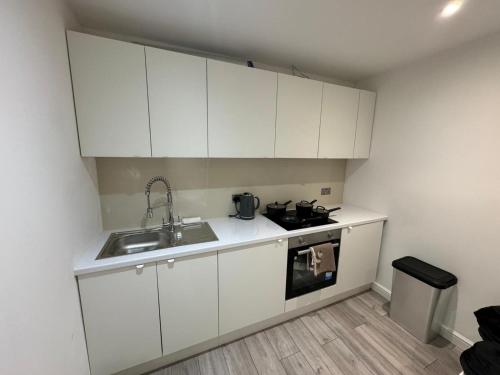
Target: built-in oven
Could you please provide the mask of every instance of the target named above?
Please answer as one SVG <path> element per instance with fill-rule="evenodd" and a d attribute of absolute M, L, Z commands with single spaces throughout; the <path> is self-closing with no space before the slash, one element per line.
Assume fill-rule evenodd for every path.
<path fill-rule="evenodd" d="M 337 275 L 339 264 L 341 230 L 338 229 L 289 238 L 288 243 L 288 258 L 287 269 L 286 292 L 286 300 L 293 298 L 336 284 Z M 328 272 L 315 276 L 311 261 L 310 248 L 316 245 L 324 244 L 329 242 L 333 244 L 335 262 L 337 270 L 333 272 Z"/>

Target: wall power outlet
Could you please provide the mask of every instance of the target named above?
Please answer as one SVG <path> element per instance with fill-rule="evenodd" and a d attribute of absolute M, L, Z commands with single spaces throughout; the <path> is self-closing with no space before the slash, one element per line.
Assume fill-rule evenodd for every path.
<path fill-rule="evenodd" d="M 321 195 L 331 195 L 331 187 L 324 187 L 322 188 L 321 189 Z"/>

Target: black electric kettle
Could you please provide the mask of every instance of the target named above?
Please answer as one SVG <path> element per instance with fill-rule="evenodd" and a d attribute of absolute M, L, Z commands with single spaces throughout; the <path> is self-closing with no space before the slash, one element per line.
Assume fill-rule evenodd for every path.
<path fill-rule="evenodd" d="M 260 204 L 260 199 L 252 194 L 247 192 L 240 194 L 236 194 L 231 197 L 234 203 L 237 214 L 235 215 L 229 215 L 238 218 L 245 220 L 250 220 L 255 218 L 255 210 L 259 208 Z"/>

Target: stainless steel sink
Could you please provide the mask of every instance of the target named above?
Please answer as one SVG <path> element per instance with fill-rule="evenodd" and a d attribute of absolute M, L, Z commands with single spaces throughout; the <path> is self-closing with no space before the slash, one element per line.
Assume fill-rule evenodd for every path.
<path fill-rule="evenodd" d="M 172 233 L 166 228 L 147 229 L 134 231 L 112 233 L 96 259 L 100 259 L 138 253 L 179 246 L 214 241 L 219 240 L 207 222 L 185 225 L 176 225 Z"/>

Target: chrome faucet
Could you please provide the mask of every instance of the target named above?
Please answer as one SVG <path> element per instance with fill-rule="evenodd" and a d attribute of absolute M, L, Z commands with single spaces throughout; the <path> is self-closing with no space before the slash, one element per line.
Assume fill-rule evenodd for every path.
<path fill-rule="evenodd" d="M 159 181 L 163 183 L 166 187 L 167 191 L 166 195 L 167 199 L 167 208 L 168 224 L 165 224 L 165 218 L 162 219 L 163 223 L 163 226 L 167 227 L 169 231 L 173 232 L 174 230 L 173 202 L 170 184 L 166 178 L 161 176 L 155 176 L 149 180 L 149 181 L 146 185 L 145 190 L 145 194 L 147 198 L 147 209 L 146 214 L 148 219 L 153 217 L 153 210 L 151 207 L 150 198 L 151 188 L 154 183 Z"/>

